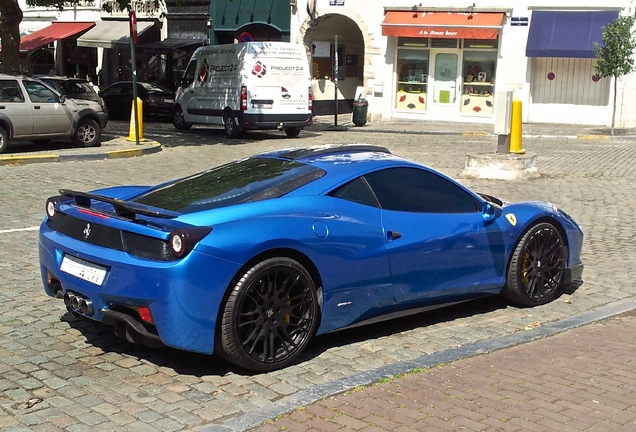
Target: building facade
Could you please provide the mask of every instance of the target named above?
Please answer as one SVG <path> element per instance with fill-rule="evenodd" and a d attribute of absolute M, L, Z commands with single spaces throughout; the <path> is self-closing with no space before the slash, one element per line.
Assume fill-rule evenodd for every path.
<path fill-rule="evenodd" d="M 581 1 L 574 7 L 571 2 L 525 1 L 470 1 L 463 5 L 441 1 L 414 2 L 370 0 L 291 0 L 291 40 L 305 44 L 310 52 L 313 81 L 314 110 L 321 114 L 346 111 L 359 96 L 366 98 L 371 121 L 409 119 L 496 123 L 498 117 L 506 114 L 511 99 L 522 100 L 523 121 L 604 125 L 610 124 L 614 96 L 612 78 L 600 79 L 594 72 L 594 41 L 601 42 L 602 27 L 620 15 L 634 15 L 633 0 Z M 632 95 L 636 90 L 634 75 L 619 78 L 617 85 L 617 127 L 636 127 Z M 337 57 L 337 74 L 334 66 Z"/>

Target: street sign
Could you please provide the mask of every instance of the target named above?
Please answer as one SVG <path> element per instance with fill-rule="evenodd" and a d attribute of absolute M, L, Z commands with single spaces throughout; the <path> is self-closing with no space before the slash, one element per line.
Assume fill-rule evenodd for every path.
<path fill-rule="evenodd" d="M 138 36 L 137 29 L 137 24 L 136 13 L 135 11 L 131 11 L 129 15 L 130 26 L 130 30 L 131 38 L 136 45 Z"/>

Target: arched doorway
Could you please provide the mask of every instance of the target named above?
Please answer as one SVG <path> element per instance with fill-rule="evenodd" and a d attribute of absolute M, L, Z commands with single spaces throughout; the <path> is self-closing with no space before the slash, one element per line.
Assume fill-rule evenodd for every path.
<path fill-rule="evenodd" d="M 349 17 L 343 14 L 323 14 L 317 13 L 313 20 L 308 19 L 300 29 L 301 40 L 309 49 L 309 55 L 312 77 L 313 111 L 314 115 L 322 115 L 333 114 L 337 104 L 338 113 L 347 113 L 352 111 L 353 102 L 357 96 L 364 96 L 364 91 L 358 91 L 364 87 L 365 77 L 364 65 L 368 64 L 366 48 L 370 41 L 365 40 L 368 33 L 362 19 L 358 16 Z M 337 41 L 338 75 L 337 86 L 338 92 L 336 105 L 335 91 L 336 87 L 334 68 L 336 53 L 336 35 Z"/>

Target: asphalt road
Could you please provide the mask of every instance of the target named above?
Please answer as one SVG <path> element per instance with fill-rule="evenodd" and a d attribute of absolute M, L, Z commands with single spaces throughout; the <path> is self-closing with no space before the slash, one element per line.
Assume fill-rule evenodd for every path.
<path fill-rule="evenodd" d="M 568 288 L 553 303 L 533 309 L 512 308 L 497 297 L 315 338 L 297 365 L 267 374 L 247 374 L 215 358 L 167 349 L 148 349 L 117 339 L 107 327 L 74 319 L 67 314 L 61 301 L 48 298 L 41 287 L 37 253 L 37 228 L 43 217 L 45 200 L 62 188 L 85 190 L 124 184 L 153 184 L 259 152 L 293 146 L 359 142 L 384 145 L 395 153 L 420 161 L 456 178 L 464 167 L 466 153 L 495 151 L 497 140 L 487 136 L 433 135 L 349 132 L 304 132 L 296 139 L 287 139 L 282 132 L 249 133 L 243 140 L 227 141 L 220 128 L 194 128 L 186 133 L 175 131 L 171 124 L 148 124 L 144 128 L 145 135 L 162 143 L 162 152 L 136 158 L 12 166 L 0 166 L 0 279 L 0 429 L 8 431 L 66 430 L 71 431 L 162 431 L 240 429 L 240 418 L 318 387 L 341 391 L 345 379 L 395 365 L 469 344 L 535 329 L 608 306 L 634 301 L 634 270 L 635 234 L 633 209 L 636 203 L 634 139 L 578 140 L 558 137 L 526 140 L 523 146 L 538 155 L 539 179 L 509 182 L 477 179 L 461 179 L 469 188 L 508 200 L 548 200 L 563 208 L 581 224 L 585 233 L 583 259 L 586 265 L 584 284 Z M 110 122 L 104 138 L 127 135 L 127 122 Z"/>

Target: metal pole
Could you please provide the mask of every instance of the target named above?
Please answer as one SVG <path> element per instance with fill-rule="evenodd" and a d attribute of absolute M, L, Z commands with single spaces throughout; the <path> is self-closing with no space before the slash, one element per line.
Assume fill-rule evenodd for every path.
<path fill-rule="evenodd" d="M 131 60 L 133 95 L 133 119 L 135 126 L 135 141 L 136 145 L 139 145 L 139 125 L 137 97 L 137 87 L 136 64 L 136 44 L 135 40 L 136 36 L 136 22 L 133 22 L 131 26 Z M 136 21 L 136 16 L 134 11 L 131 11 L 129 19 Z M 133 25 L 135 27 L 133 30 Z"/>
<path fill-rule="evenodd" d="M 334 121 L 334 126 L 338 127 L 338 119 L 337 121 L 338 115 L 338 36 L 336 33 L 335 37 L 334 58 L 334 100 L 335 104 Z"/>

